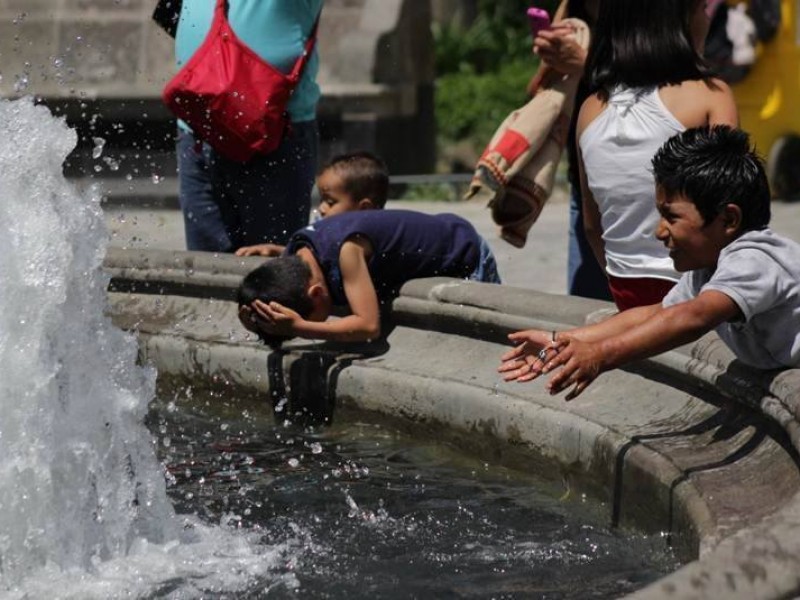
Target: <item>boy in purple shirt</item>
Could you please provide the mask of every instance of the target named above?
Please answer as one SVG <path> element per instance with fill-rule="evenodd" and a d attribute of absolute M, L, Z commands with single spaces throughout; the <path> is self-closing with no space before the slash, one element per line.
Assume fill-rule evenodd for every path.
<path fill-rule="evenodd" d="M 288 243 L 285 256 L 269 261 L 246 276 L 239 290 L 240 319 L 246 328 L 258 334 L 269 344 L 293 337 L 345 341 L 367 341 L 379 337 L 381 308 L 397 295 L 402 285 L 412 279 L 438 276 L 455 277 L 499 284 L 495 260 L 486 243 L 467 220 L 452 214 L 431 215 L 405 210 L 357 211 L 329 217 L 295 233 Z M 336 320 L 326 321 L 334 305 L 349 306 L 351 314 Z"/>

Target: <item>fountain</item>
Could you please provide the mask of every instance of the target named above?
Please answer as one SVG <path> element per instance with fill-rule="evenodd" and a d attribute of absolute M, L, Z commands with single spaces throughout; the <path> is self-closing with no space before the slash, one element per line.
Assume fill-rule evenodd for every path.
<path fill-rule="evenodd" d="M 105 598 L 126 594 L 140 596 L 175 587 L 175 580 L 181 580 L 181 597 L 197 597 L 210 590 L 235 591 L 263 578 L 265 588 L 279 581 L 291 587 L 291 576 L 269 575 L 290 543 L 268 547 L 228 527 L 211 528 L 192 518 L 177 516 L 166 493 L 165 473 L 154 452 L 154 440 L 142 423 L 155 390 L 155 370 L 136 365 L 137 338 L 116 328 L 104 313 L 108 277 L 101 269 L 107 239 L 99 196 L 83 197 L 61 175 L 62 162 L 75 145 L 75 133 L 46 109 L 25 98 L 16 102 L 0 101 L 0 223 L 4 232 L 0 262 L 0 361 L 3 367 L 0 389 L 0 596 L 12 598 L 52 597 L 56 588 L 61 598 Z"/>
<path fill-rule="evenodd" d="M 151 407 L 156 388 L 156 369 L 137 365 L 137 337 L 116 327 L 105 313 L 109 308 L 119 323 L 131 316 L 133 329 L 143 323 L 141 311 L 120 312 L 107 304 L 108 275 L 102 268 L 108 240 L 98 194 L 83 195 L 62 176 L 61 164 L 76 142 L 75 132 L 28 98 L 0 104 L 0 189 L 3 199 L 0 221 L 4 226 L 0 331 L 0 354 L 5 368 L 0 383 L 0 449 L 4 458 L 0 479 L 0 596 L 11 598 L 59 598 L 162 597 L 193 598 L 216 594 L 291 594 L 299 588 L 314 596 L 332 588 L 343 598 L 359 592 L 364 577 L 380 595 L 392 595 L 398 577 L 407 589 L 447 592 L 467 585 L 488 591 L 496 587 L 496 563 L 515 568 L 502 585 L 517 590 L 568 589 L 557 573 L 590 578 L 607 595 L 639 586 L 674 566 L 659 539 L 616 535 L 597 525 L 591 507 L 578 498 L 571 507 L 531 475 L 510 477 L 507 470 L 370 425 L 351 425 L 338 434 L 293 429 L 258 418 L 269 407 L 263 400 L 248 411 L 222 374 L 209 375 L 207 383 L 177 382 Z M 285 416 L 331 419 L 330 402 L 299 406 L 295 396 L 327 398 L 323 389 L 312 390 L 318 371 L 336 359 L 307 354 L 295 382 L 283 378 L 281 360 L 270 361 L 272 396 L 285 404 Z M 224 297 L 236 283 L 236 272 L 205 278 L 202 265 L 214 257 L 193 257 L 179 267 L 179 276 L 196 280 L 182 292 L 214 289 Z M 221 325 L 213 311 L 231 312 L 232 303 L 209 300 L 201 312 L 185 297 L 191 309 L 172 324 L 191 337 L 198 323 Z M 253 350 L 262 375 L 268 372 L 264 352 L 230 326 L 225 339 Z M 198 405 L 215 413 L 229 405 L 224 417 L 197 419 Z M 213 491 L 213 482 L 237 482 L 233 495 Z M 216 386 L 224 391 L 205 400 L 189 397 Z M 155 308 L 171 308 L 174 299 L 153 297 Z M 140 294 L 116 292 L 116 299 L 137 303 Z M 112 272 L 120 251 L 112 251 L 105 263 Z M 408 579 L 407 557 L 415 555 L 412 579 Z M 374 489 L 367 500 L 352 487 Z M 280 476 L 290 482 L 273 489 L 269 485 Z M 384 499 L 384 486 L 397 489 Z M 316 491 L 298 497 L 311 484 Z"/>
<path fill-rule="evenodd" d="M 278 420 L 333 420 L 348 410 L 378 414 L 501 463 L 512 463 L 565 485 L 572 495 L 586 493 L 604 499 L 611 525 L 665 532 L 688 565 L 631 595 L 636 598 L 781 598 L 798 591 L 800 506 L 798 371 L 759 373 L 738 364 L 715 336 L 602 378 L 575 403 L 549 397 L 540 384 L 521 386 L 498 383 L 493 367 L 507 331 L 526 327 L 561 328 L 581 323 L 603 304 L 515 289 L 438 279 L 409 282 L 392 308 L 395 327 L 384 345 L 357 347 L 294 342 L 283 353 L 270 353 L 239 327 L 231 298 L 240 278 L 257 260 L 179 252 L 110 249 L 104 258 L 105 236 L 97 194 L 85 199 L 61 177 L 61 162 L 74 144 L 74 133 L 29 100 L 0 102 L 2 222 L 0 341 L 0 447 L 4 460 L 0 476 L 0 593 L 9 598 L 52 597 L 92 598 L 249 594 L 298 591 L 297 556 L 320 551 L 308 530 L 294 523 L 272 542 L 257 528 L 240 528 L 241 514 L 217 513 L 218 524 L 175 513 L 164 483 L 178 476 L 164 471 L 143 421 L 155 389 L 155 370 L 182 391 L 207 388 L 224 404 L 248 393 L 272 397 Z M 368 522 L 387 516 L 343 498 L 351 514 Z M 306 440 L 311 455 L 318 440 Z"/>

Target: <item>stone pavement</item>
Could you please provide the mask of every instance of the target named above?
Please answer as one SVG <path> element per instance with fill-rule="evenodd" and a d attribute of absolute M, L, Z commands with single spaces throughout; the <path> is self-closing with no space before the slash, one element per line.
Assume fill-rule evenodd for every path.
<path fill-rule="evenodd" d="M 389 208 L 407 208 L 429 213 L 453 212 L 471 221 L 482 236 L 487 239 L 495 254 L 503 282 L 508 285 L 559 294 L 566 293 L 567 236 L 569 213 L 566 189 L 558 187 L 531 231 L 526 246 L 522 249 L 516 249 L 499 238 L 489 212 L 484 206 L 470 202 L 407 201 L 393 200 L 388 203 Z M 112 245 L 120 247 L 185 250 L 185 241 L 181 217 L 177 210 L 166 208 L 140 208 L 136 206 L 109 205 L 105 208 Z M 773 203 L 773 228 L 778 232 L 800 242 L 800 203 L 777 202 Z"/>

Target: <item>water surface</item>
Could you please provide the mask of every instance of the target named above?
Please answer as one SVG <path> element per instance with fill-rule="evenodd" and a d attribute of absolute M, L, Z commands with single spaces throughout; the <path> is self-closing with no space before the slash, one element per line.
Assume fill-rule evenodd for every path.
<path fill-rule="evenodd" d="M 186 400 L 178 395 L 155 406 L 151 423 L 173 482 L 167 489 L 179 513 L 191 513 L 208 522 L 233 521 L 245 530 L 262 532 L 266 544 L 295 541 L 283 569 L 294 576 L 295 587 L 272 586 L 268 594 L 254 586 L 249 597 L 355 598 L 614 598 L 639 588 L 677 568 L 677 562 L 660 537 L 610 531 L 605 525 L 609 509 L 557 484 L 467 455 L 464 450 L 430 439 L 410 437 L 390 425 L 370 423 L 363 416 L 349 415 L 331 427 L 304 431 L 274 422 L 263 404 L 241 409 L 220 398 Z"/>

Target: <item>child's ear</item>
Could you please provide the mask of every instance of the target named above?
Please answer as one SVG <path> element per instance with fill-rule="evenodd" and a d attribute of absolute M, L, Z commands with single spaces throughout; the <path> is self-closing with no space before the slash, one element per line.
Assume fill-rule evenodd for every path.
<path fill-rule="evenodd" d="M 308 291 L 307 289 L 308 296 L 315 305 L 322 301 L 327 301 L 328 295 L 328 291 L 325 286 L 318 283 L 309 286 Z"/>
<path fill-rule="evenodd" d="M 742 209 L 737 205 L 729 202 L 723 209 L 721 214 L 723 221 L 726 233 L 730 235 L 736 235 L 741 230 L 742 224 Z"/>
<path fill-rule="evenodd" d="M 363 198 L 357 203 L 358 210 L 369 210 L 377 208 L 375 204 L 370 198 Z"/>

